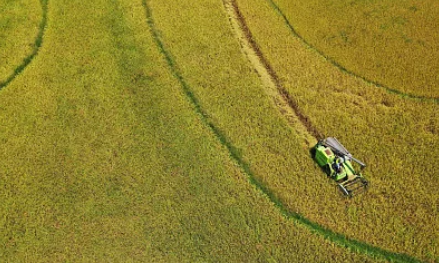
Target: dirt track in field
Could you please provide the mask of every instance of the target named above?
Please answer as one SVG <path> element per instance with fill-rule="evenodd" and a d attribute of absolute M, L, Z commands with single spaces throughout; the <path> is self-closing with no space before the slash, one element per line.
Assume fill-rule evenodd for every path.
<path fill-rule="evenodd" d="M 308 117 L 303 114 L 295 101 L 291 97 L 283 86 L 276 73 L 262 53 L 257 43 L 255 42 L 243 16 L 240 11 L 235 0 L 223 0 L 224 5 L 231 25 L 239 41 L 243 52 L 258 74 L 265 88 L 266 92 L 272 99 L 279 110 L 288 122 L 305 140 L 307 145 L 311 147 L 316 144 L 316 139 L 322 139 L 324 136 L 312 124 Z"/>

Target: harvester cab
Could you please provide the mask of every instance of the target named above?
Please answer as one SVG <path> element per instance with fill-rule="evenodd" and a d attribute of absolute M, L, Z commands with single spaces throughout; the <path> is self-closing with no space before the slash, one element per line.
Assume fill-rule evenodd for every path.
<path fill-rule="evenodd" d="M 337 139 L 333 137 L 329 137 L 318 142 L 312 149 L 313 156 L 318 165 L 324 170 L 328 177 L 330 177 L 334 179 L 342 193 L 347 196 L 352 196 L 367 189 L 368 181 L 362 176 L 361 172 L 355 170 L 351 161 L 358 163 L 362 169 L 366 166 L 364 163 L 353 157 Z"/>

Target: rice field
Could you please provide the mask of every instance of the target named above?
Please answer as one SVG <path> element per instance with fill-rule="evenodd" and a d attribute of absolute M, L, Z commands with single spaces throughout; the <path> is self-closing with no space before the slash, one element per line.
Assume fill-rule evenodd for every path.
<path fill-rule="evenodd" d="M 439 3 L 435 1 L 421 1 L 417 0 L 403 1 L 386 0 L 382 1 L 302 1 L 272 0 L 290 22 L 297 34 L 309 45 L 315 48 L 337 66 L 376 85 L 383 86 L 392 91 L 414 97 L 429 98 L 439 98 L 438 78 L 437 74 L 439 67 L 437 62 L 439 55 L 438 51 L 439 35 L 437 31 L 437 18 L 439 14 Z"/>
<path fill-rule="evenodd" d="M 438 212 L 437 179 L 431 160 L 439 153 L 436 149 L 439 126 L 435 102 L 403 97 L 341 70 L 291 32 L 281 12 L 268 0 L 204 0 L 200 1 L 142 0 L 44 1 L 1 1 L 1 6 L 0 33 L 10 38 L 0 40 L 2 88 L 0 92 L 0 198 L 0 220 L 3 234 L 0 238 L 0 259 L 7 262 L 379 262 L 438 262 Z M 369 164 L 365 173 L 371 184 L 369 192 L 352 199 L 343 199 L 310 157 L 309 148 L 323 135 L 338 137 L 355 156 Z M 30 48 L 18 51 L 11 43 L 24 43 Z M 243 30 L 239 15 L 249 31 Z M 19 16 L 34 18 L 20 21 Z M 425 175 L 432 179 L 426 185 Z M 339 103 L 344 107 L 332 108 Z"/>
<path fill-rule="evenodd" d="M 348 148 L 355 148 L 357 156 L 368 164 L 366 174 L 372 185 L 368 194 L 344 205 L 326 200 L 316 201 L 304 203 L 300 211 L 317 221 L 369 243 L 382 244 L 394 251 L 405 251 L 420 258 L 431 260 L 437 259 L 438 235 L 430 229 L 437 228 L 438 198 L 435 189 L 437 185 L 437 178 L 433 160 L 437 153 L 437 104 L 433 101 L 407 98 L 387 91 L 355 77 L 335 67 L 317 52 L 309 48 L 296 36 L 270 1 L 259 1 L 258 8 L 253 8 L 254 3 L 239 0 L 240 7 L 257 42 L 281 80 L 284 87 L 292 97 L 296 98 L 299 106 L 309 118 L 311 123 L 324 134 L 342 138 Z M 321 213 L 311 212 L 310 206 L 315 206 Z M 324 215 L 332 215 L 333 222 Z M 264 28 L 261 23 L 272 25 Z"/>

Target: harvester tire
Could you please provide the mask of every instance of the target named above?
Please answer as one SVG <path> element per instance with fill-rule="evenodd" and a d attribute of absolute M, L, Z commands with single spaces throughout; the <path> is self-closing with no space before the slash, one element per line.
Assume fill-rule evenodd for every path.
<path fill-rule="evenodd" d="M 326 164 L 323 169 L 324 169 L 324 170 L 328 177 L 331 175 L 331 169 L 329 165 L 330 164 Z"/>

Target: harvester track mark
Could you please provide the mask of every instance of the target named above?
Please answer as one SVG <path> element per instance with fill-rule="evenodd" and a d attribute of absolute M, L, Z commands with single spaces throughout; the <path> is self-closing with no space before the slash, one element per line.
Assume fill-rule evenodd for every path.
<path fill-rule="evenodd" d="M 309 147 L 313 146 L 317 142 L 316 139 L 323 139 L 324 136 L 319 132 L 317 128 L 313 126 L 309 118 L 302 113 L 298 105 L 291 97 L 283 86 L 279 78 L 273 68 L 263 54 L 253 37 L 242 14 L 239 9 L 235 0 L 222 0 L 229 17 L 230 24 L 238 38 L 243 52 L 257 72 L 266 88 L 266 92 L 273 100 L 275 104 L 291 126 L 295 128 L 300 135 L 305 138 L 306 143 Z"/>
<path fill-rule="evenodd" d="M 352 71 L 343 66 L 336 61 L 325 54 L 310 43 L 297 32 L 286 16 L 279 7 L 273 0 L 267 0 L 269 4 L 282 19 L 293 35 L 299 39 L 308 48 L 315 51 L 320 56 L 343 72 L 349 75 L 362 80 L 367 83 L 375 86 L 375 87 L 383 89 L 390 93 L 396 94 L 402 98 L 418 100 L 422 101 L 429 102 L 439 103 L 439 97 L 434 97 L 420 96 L 409 93 L 405 93 L 399 90 L 392 88 L 388 87 L 383 84 L 373 80 L 371 80 Z"/>
<path fill-rule="evenodd" d="M 42 9 L 42 17 L 41 21 L 39 25 L 39 30 L 33 46 L 33 50 L 31 54 L 26 57 L 20 65 L 15 68 L 14 73 L 4 80 L 5 81 L 0 82 L 0 90 L 4 88 L 10 84 L 32 61 L 36 56 L 38 54 L 39 50 L 42 45 L 44 33 L 47 25 L 48 2 L 50 0 L 40 0 L 41 5 Z"/>
<path fill-rule="evenodd" d="M 342 247 L 348 248 L 355 252 L 360 252 L 368 255 L 372 257 L 382 258 L 396 262 L 419 262 L 421 261 L 404 254 L 400 254 L 384 250 L 362 242 L 348 238 L 343 235 L 332 231 L 309 220 L 300 214 L 290 211 L 269 188 L 257 180 L 250 168 L 249 164 L 245 162 L 238 151 L 215 125 L 209 118 L 202 108 L 198 100 L 191 90 L 191 88 L 184 79 L 177 66 L 171 54 L 166 48 L 155 25 L 151 8 L 148 3 L 148 0 L 141 0 L 145 10 L 147 22 L 154 40 L 160 52 L 163 56 L 169 68 L 171 73 L 177 80 L 180 84 L 185 94 L 204 124 L 209 127 L 214 135 L 224 147 L 228 150 L 230 158 L 236 163 L 247 176 L 250 183 L 263 194 L 278 208 L 281 214 L 287 219 L 294 220 L 308 229 L 315 234 L 321 236 Z"/>

